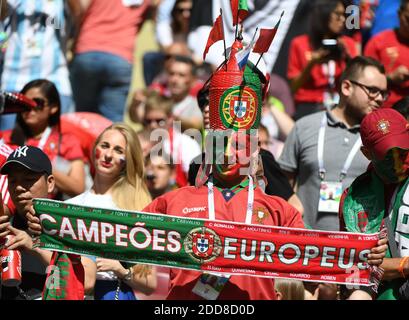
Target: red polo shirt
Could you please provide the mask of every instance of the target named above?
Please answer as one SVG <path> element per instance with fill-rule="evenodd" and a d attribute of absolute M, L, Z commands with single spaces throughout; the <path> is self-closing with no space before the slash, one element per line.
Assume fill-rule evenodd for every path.
<path fill-rule="evenodd" d="M 192 218 L 208 218 L 208 189 L 206 185 L 199 188 L 189 186 L 168 193 L 156 199 L 143 210 L 147 212 L 167 214 Z M 273 226 L 304 228 L 302 217 L 298 211 L 281 198 L 267 195 L 257 186 L 254 191 L 254 206 L 252 223 Z M 232 275 L 217 299 L 224 300 L 272 300 L 276 299 L 273 279 L 245 276 L 238 276 Z M 227 202 L 218 188 L 214 188 L 215 216 L 217 220 L 245 223 L 248 193 L 246 186 L 234 194 Z M 197 295 L 191 291 L 201 276 L 200 272 L 177 269 L 170 269 L 170 289 L 167 299 L 174 300 L 182 299 L 187 300 L 202 299 Z"/>
<path fill-rule="evenodd" d="M 300 103 L 310 102 L 313 103 L 323 103 L 323 96 L 329 85 L 329 77 L 324 72 L 322 64 L 317 64 L 312 67 L 309 80 L 301 87 L 297 91 L 294 96 L 295 102 Z M 300 74 L 306 67 L 311 57 L 312 50 L 308 35 L 302 35 L 293 39 L 290 46 L 288 68 L 287 75 L 288 79 L 292 79 L 300 75 Z M 351 58 L 355 57 L 358 53 L 355 41 L 351 38 L 346 36 L 342 36 L 341 39 L 347 52 Z M 335 80 L 335 84 L 339 80 L 340 76 L 346 65 L 346 61 L 336 61 Z"/>
<path fill-rule="evenodd" d="M 405 66 L 409 69 L 409 42 L 406 43 L 399 39 L 395 30 L 387 30 L 380 33 L 370 39 L 365 48 L 364 52 L 365 56 L 371 57 L 381 62 L 384 66 L 387 74 L 391 73 L 401 65 Z M 397 85 L 390 86 L 391 94 L 387 101 L 384 103 L 384 107 L 390 107 L 402 98 L 409 95 L 409 80 L 408 80 Z"/>

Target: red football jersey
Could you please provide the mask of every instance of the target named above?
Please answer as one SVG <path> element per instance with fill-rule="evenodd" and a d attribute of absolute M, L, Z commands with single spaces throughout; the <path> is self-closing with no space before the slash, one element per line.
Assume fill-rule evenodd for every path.
<path fill-rule="evenodd" d="M 192 218 L 208 218 L 208 186 L 199 187 L 189 186 L 168 193 L 156 199 L 144 209 L 145 212 L 166 214 Z M 294 208 L 281 198 L 267 195 L 257 187 L 254 191 L 254 205 L 252 223 L 273 226 L 304 228 L 301 214 Z M 274 279 L 246 276 L 238 276 L 232 275 L 222 291 L 218 299 L 223 300 L 229 299 L 234 300 L 275 300 Z M 214 191 L 215 214 L 216 220 L 245 223 L 248 193 L 243 189 L 227 201 L 216 187 Z M 167 299 L 200 299 L 202 298 L 191 291 L 200 277 L 201 272 L 176 269 L 170 269 L 170 290 Z"/>
<path fill-rule="evenodd" d="M 388 30 L 378 34 L 369 40 L 365 48 L 364 54 L 381 62 L 384 66 L 387 74 L 391 73 L 401 65 L 409 68 L 409 44 L 400 42 L 395 31 L 393 30 Z M 395 103 L 404 97 L 409 95 L 409 79 L 397 85 L 391 85 L 390 98 L 384 103 L 384 107 L 391 107 Z"/>

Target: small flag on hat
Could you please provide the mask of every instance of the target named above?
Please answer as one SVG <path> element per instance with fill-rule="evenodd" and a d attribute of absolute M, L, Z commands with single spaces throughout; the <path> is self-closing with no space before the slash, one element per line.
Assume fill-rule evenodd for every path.
<path fill-rule="evenodd" d="M 236 59 L 240 69 L 241 71 L 246 66 L 250 53 L 254 45 L 255 41 L 255 33 L 250 43 L 242 50 L 236 53 Z"/>
<path fill-rule="evenodd" d="M 231 0 L 230 3 L 231 3 L 231 7 L 233 18 L 233 26 L 235 26 L 239 23 L 243 23 L 241 22 L 247 17 L 248 13 L 248 7 L 247 0 Z"/>
<path fill-rule="evenodd" d="M 262 54 L 268 51 L 271 44 L 275 36 L 282 18 L 284 11 L 283 11 L 281 15 L 279 20 L 276 25 L 273 29 L 263 29 L 263 27 L 260 31 L 260 35 L 254 47 L 253 52 L 257 53 Z"/>
<path fill-rule="evenodd" d="M 203 59 L 204 61 L 209 49 L 212 45 L 220 40 L 224 40 L 223 22 L 222 15 L 221 13 L 216 20 L 210 32 L 206 46 L 203 55 Z"/>

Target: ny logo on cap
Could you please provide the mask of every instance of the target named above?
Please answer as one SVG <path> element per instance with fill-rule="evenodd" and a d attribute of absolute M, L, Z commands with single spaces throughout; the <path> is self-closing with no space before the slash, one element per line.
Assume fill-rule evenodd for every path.
<path fill-rule="evenodd" d="M 18 147 L 14 152 L 13 157 L 15 157 L 19 158 L 23 156 L 24 157 L 28 156 L 27 155 L 26 152 L 27 154 L 28 147 L 26 146 L 20 146 L 22 147 Z"/>

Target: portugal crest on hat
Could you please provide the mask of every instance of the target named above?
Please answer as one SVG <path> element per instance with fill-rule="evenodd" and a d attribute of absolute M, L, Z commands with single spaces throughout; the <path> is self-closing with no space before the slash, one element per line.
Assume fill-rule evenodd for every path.
<path fill-rule="evenodd" d="M 389 121 L 385 120 L 386 119 L 382 119 L 378 121 L 377 126 L 378 130 L 382 132 L 384 134 L 385 134 L 389 133 L 389 129 L 390 125 Z"/>
<path fill-rule="evenodd" d="M 222 122 L 226 128 L 233 128 L 234 130 L 243 129 L 251 129 L 257 119 L 258 98 L 256 92 L 252 89 L 247 87 L 247 88 L 242 89 L 238 86 L 225 91 L 220 100 L 220 113 Z"/>
<path fill-rule="evenodd" d="M 191 230 L 188 234 L 184 240 L 184 246 L 185 250 L 196 262 L 203 263 L 207 263 L 212 261 L 216 259 L 219 255 L 222 247 L 220 238 L 214 230 L 204 227 L 199 227 Z"/>

